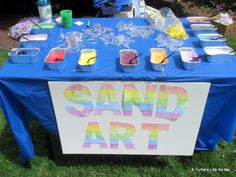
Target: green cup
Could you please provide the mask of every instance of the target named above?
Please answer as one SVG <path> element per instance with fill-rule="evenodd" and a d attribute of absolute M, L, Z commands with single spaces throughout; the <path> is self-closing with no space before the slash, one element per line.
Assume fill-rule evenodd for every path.
<path fill-rule="evenodd" d="M 60 10 L 60 15 L 62 19 L 62 25 L 66 28 L 72 27 L 72 11 L 70 10 L 62 10 L 61 12 Z"/>

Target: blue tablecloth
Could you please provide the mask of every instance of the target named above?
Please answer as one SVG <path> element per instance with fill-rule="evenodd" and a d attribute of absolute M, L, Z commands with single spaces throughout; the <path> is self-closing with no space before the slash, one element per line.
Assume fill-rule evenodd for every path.
<path fill-rule="evenodd" d="M 33 114 L 43 127 L 52 133 L 57 133 L 57 127 L 53 108 L 48 87 L 48 81 L 74 81 L 97 80 L 139 80 L 150 81 L 173 82 L 211 82 L 211 86 L 204 113 L 195 149 L 200 150 L 204 150 L 215 149 L 218 142 L 222 139 L 228 142 L 232 141 L 236 127 L 236 113 L 235 109 L 236 101 L 236 59 L 228 63 L 214 64 L 203 61 L 196 70 L 192 71 L 184 70 L 178 53 L 169 58 L 169 64 L 164 72 L 156 72 L 152 71 L 149 61 L 149 49 L 153 47 L 158 47 L 155 41 L 158 31 L 147 39 L 135 38 L 135 43 L 131 44 L 130 48 L 134 49 L 143 54 L 140 58 L 140 63 L 135 73 L 124 73 L 119 65 L 119 50 L 123 48 L 99 43 L 94 45 L 90 44 L 83 48 L 95 48 L 97 51 L 97 66 L 96 71 L 87 73 L 77 72 L 75 70 L 80 53 L 78 52 L 73 54 L 67 53 L 65 60 L 66 64 L 63 70 L 59 71 L 54 71 L 48 70 L 44 63 L 44 59 L 51 48 L 55 47 L 59 38 L 60 30 L 64 32 L 69 31 L 80 31 L 86 27 L 86 25 L 78 26 L 74 26 L 69 29 L 64 29 L 60 26 L 56 26 L 52 35 L 50 35 L 47 45 L 41 49 L 40 55 L 35 64 L 14 64 L 8 61 L 0 71 L 0 104 L 19 147 L 21 154 L 21 159 L 34 159 L 34 148 L 29 134 L 27 122 L 29 117 L 25 116 L 26 110 Z M 79 19 L 85 23 L 89 20 L 91 24 L 98 22 L 105 26 L 109 26 L 114 28 L 117 33 L 115 26 L 118 21 L 132 21 L 138 25 L 146 25 L 145 19 L 111 19 Z M 204 54 L 204 50 L 200 47 L 198 39 L 192 35 L 185 19 L 181 19 L 185 26 L 190 38 L 184 42 L 184 46 L 194 47 L 199 55 Z"/>

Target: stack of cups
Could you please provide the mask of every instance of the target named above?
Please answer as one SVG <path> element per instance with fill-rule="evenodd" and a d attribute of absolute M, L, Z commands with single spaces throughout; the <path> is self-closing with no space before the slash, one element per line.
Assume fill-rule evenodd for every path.
<path fill-rule="evenodd" d="M 62 19 L 62 23 L 63 27 L 68 28 L 72 27 L 72 11 L 70 10 L 62 10 L 61 12 L 60 10 L 60 15 Z"/>

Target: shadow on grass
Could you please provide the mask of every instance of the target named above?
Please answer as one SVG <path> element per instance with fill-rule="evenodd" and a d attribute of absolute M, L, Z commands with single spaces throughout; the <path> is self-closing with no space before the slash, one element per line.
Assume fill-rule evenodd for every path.
<path fill-rule="evenodd" d="M 130 166 L 139 167 L 140 165 L 145 166 L 153 166 L 163 168 L 169 164 L 165 157 L 161 156 L 149 156 L 139 155 L 141 156 L 133 155 L 73 155 L 66 155 L 62 154 L 62 152 L 59 137 L 55 135 L 49 135 L 34 119 L 30 124 L 30 132 L 32 140 L 35 150 L 35 155 L 39 157 L 46 157 L 51 160 L 56 164 L 60 166 L 70 166 L 85 165 L 89 165 L 98 166 L 102 164 L 105 165 L 126 165 Z M 6 123 L 3 123 L 0 133 L 0 153 L 5 156 L 8 160 L 16 164 L 19 164 L 19 151 L 10 129 Z M 1 119 L 1 124 L 3 122 Z"/>
<path fill-rule="evenodd" d="M 177 161 L 182 164 L 188 164 L 188 165 L 192 163 L 192 156 L 168 156 L 146 155 L 84 155 L 66 154 L 68 155 L 62 154 L 62 151 L 59 138 L 59 137 L 54 135 L 50 135 L 51 146 L 52 150 L 52 156 L 55 163 L 60 166 L 66 166 L 87 165 L 97 166 L 104 165 L 114 166 L 117 165 L 121 165 L 133 167 L 157 167 L 161 169 L 163 169 L 170 165 L 170 161 Z"/>
<path fill-rule="evenodd" d="M 0 153 L 6 157 L 9 161 L 19 164 L 20 163 L 19 158 L 19 152 L 20 154 L 18 147 L 11 131 L 9 127 L 4 119 L 6 119 L 2 116 L 1 112 L 1 108 L 0 110 L 0 122 L 1 126 L 0 131 Z M 35 151 L 35 155 L 43 157 L 47 157 L 50 158 L 50 153 L 49 151 L 50 149 L 47 143 L 49 143 L 47 141 L 45 132 L 39 125 L 36 121 L 32 121 L 30 124 L 30 132 L 33 144 L 34 144 Z"/>
<path fill-rule="evenodd" d="M 0 143 L 0 153 L 6 157 L 4 158 L 6 158 L 11 161 L 15 163 L 19 163 L 18 157 L 19 153 L 15 140 L 14 141 L 13 136 L 9 128 L 6 124 L 2 125 L 1 126 Z M 1 121 L 1 125 L 2 124 L 3 121 Z"/>

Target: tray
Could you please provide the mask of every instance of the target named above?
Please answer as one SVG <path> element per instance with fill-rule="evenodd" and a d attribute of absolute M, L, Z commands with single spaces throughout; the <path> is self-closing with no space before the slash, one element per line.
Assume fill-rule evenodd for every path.
<path fill-rule="evenodd" d="M 15 48 L 11 50 L 8 54 L 9 57 L 13 63 L 26 64 L 36 63 L 35 62 L 36 60 L 40 51 L 40 49 L 38 48 Z"/>
<path fill-rule="evenodd" d="M 78 64 L 80 71 L 85 72 L 90 72 L 95 70 L 95 67 L 97 54 L 95 49 L 83 49 L 82 51 L 81 49 L 81 54 L 79 60 L 78 59 Z"/>
<path fill-rule="evenodd" d="M 167 57 L 166 49 L 162 48 L 151 48 L 150 51 L 151 54 L 150 61 L 152 68 L 155 71 L 161 71 L 161 72 L 165 70 L 165 68 L 168 63 L 168 59 L 166 59 L 163 63 L 162 60 L 166 57 Z"/>
<path fill-rule="evenodd" d="M 180 54 L 184 69 L 189 70 L 195 70 L 198 66 L 201 61 L 198 57 L 199 57 L 196 52 L 194 48 L 188 47 L 183 47 L 179 49 Z"/>
<path fill-rule="evenodd" d="M 218 34 L 201 34 L 197 35 L 197 36 L 200 41 L 200 44 L 203 48 L 209 46 L 221 46 L 226 45 L 225 43 L 226 39 L 222 36 L 224 35 Z"/>
<path fill-rule="evenodd" d="M 30 47 L 28 48 L 37 47 L 42 47 L 44 45 L 48 38 L 48 35 L 46 34 L 37 34 L 33 35 L 25 35 L 25 36 L 20 38 L 20 41 L 23 47 Z"/>
<path fill-rule="evenodd" d="M 192 24 L 191 27 L 192 30 L 194 35 L 197 36 L 199 34 L 213 33 L 217 33 L 217 29 L 214 25 L 210 24 Z"/>
<path fill-rule="evenodd" d="M 34 25 L 32 27 L 31 32 L 34 34 L 45 34 L 43 33 L 48 34 L 52 34 L 54 28 L 56 24 L 57 23 L 51 22 L 42 22 L 37 24 L 43 28 L 39 28 L 38 26 Z"/>
<path fill-rule="evenodd" d="M 52 48 L 46 57 L 44 61 L 47 66 L 50 70 L 61 70 L 64 66 L 65 62 L 64 60 L 66 53 L 66 48 L 53 48 L 53 50 Z"/>
<path fill-rule="evenodd" d="M 137 66 L 139 63 L 139 58 L 135 56 L 137 56 L 138 55 L 136 50 L 128 49 L 122 49 L 122 51 L 121 49 L 119 53 L 120 55 L 120 63 L 121 67 L 124 72 L 133 72 L 135 71 Z"/>
<path fill-rule="evenodd" d="M 234 50 L 233 49 L 227 46 L 215 46 L 211 47 L 205 47 L 204 50 L 207 55 L 207 61 L 211 63 L 223 63 L 231 61 L 235 56 L 234 57 L 235 53 L 234 52 L 230 53 L 230 52 Z"/>

